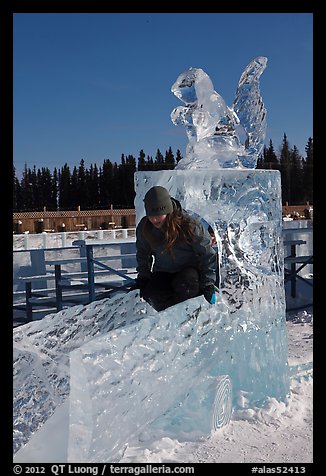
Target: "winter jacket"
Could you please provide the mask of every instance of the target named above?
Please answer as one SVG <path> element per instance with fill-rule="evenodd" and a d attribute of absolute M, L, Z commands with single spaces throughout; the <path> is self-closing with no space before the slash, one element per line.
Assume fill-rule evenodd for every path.
<path fill-rule="evenodd" d="M 194 226 L 195 236 L 194 242 L 190 244 L 178 240 L 172 247 L 172 254 L 169 250 L 163 252 L 165 243 L 164 232 L 156 228 L 148 221 L 151 231 L 156 239 L 153 250 L 150 244 L 145 238 L 143 234 L 143 228 L 148 218 L 143 217 L 136 228 L 136 245 L 137 271 L 139 277 L 143 277 L 150 278 L 151 272 L 165 272 L 176 273 L 189 266 L 194 266 L 199 270 L 200 276 L 200 286 L 203 290 L 206 286 L 214 285 L 216 281 L 216 277 L 217 259 L 216 252 L 211 245 L 211 236 L 199 221 L 195 218 L 191 217 Z M 181 209 L 180 203 L 176 199 L 171 198 L 174 206 L 181 210 L 183 214 L 187 215 L 186 211 Z"/>

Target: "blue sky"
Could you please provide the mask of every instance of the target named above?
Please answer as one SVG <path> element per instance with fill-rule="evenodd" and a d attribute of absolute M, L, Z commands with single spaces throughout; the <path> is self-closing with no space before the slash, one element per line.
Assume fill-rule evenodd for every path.
<path fill-rule="evenodd" d="M 171 111 L 182 103 L 172 94 L 171 87 L 179 75 L 190 67 L 202 68 L 210 77 L 216 90 L 230 107 L 233 101 L 238 81 L 245 67 L 255 56 L 267 56 L 268 63 L 260 81 L 260 89 L 267 111 L 267 126 L 266 145 L 271 138 L 277 153 L 285 132 L 291 147 L 295 144 L 304 157 L 308 138 L 313 136 L 312 104 L 313 88 L 313 13 L 15 13 L 14 18 L 14 163 L 17 175 L 21 175 L 25 162 L 29 167 L 59 169 L 66 163 L 72 168 L 84 158 L 87 168 L 92 163 L 101 166 L 105 158 L 119 164 L 122 154 L 138 157 L 140 149 L 154 158 L 158 148 L 163 154 L 171 146 L 174 153 L 179 149 L 184 157 L 187 143 L 185 127 L 173 125 L 170 118 Z"/>

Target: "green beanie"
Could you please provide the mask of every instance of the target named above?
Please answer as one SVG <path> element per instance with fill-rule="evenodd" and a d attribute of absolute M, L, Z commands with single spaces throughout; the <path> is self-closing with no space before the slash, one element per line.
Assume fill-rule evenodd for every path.
<path fill-rule="evenodd" d="M 151 216 L 166 215 L 173 212 L 173 205 L 170 196 L 168 192 L 164 187 L 160 186 L 154 186 L 147 192 L 144 199 L 146 214 L 147 216 Z"/>

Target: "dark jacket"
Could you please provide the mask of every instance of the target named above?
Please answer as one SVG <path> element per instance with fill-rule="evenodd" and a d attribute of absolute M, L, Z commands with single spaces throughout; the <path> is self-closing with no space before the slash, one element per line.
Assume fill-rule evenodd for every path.
<path fill-rule="evenodd" d="M 216 275 L 217 259 L 216 252 L 211 245 L 211 237 L 209 233 L 197 219 L 192 217 L 191 218 L 194 225 L 195 239 L 192 244 L 188 244 L 179 240 L 174 244 L 172 253 L 168 251 L 162 252 L 164 248 L 165 240 L 163 232 L 148 222 L 153 234 L 157 239 L 153 250 L 143 234 L 143 228 L 148 218 L 143 217 L 136 228 L 136 243 L 137 271 L 139 276 L 150 278 L 151 274 L 151 266 L 153 272 L 168 272 L 173 273 L 178 272 L 189 266 L 194 266 L 200 271 L 200 285 L 202 289 L 209 285 L 214 285 L 216 281 Z M 173 205 L 182 211 L 183 214 L 187 214 L 181 207 L 177 200 L 172 198 Z"/>

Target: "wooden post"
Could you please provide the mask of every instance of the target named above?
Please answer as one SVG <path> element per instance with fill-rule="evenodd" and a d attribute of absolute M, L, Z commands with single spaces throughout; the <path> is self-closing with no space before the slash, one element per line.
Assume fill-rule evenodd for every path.
<path fill-rule="evenodd" d="M 35 276 L 38 275 L 46 275 L 45 252 L 44 248 L 39 248 L 41 249 L 34 249 L 30 250 L 31 271 L 31 275 Z M 34 283 L 34 289 L 38 289 L 47 288 L 48 286 L 47 280 L 40 280 Z"/>
<path fill-rule="evenodd" d="M 57 264 L 55 266 L 55 278 L 56 298 L 56 304 L 57 312 L 61 311 L 63 307 L 62 300 L 62 295 L 61 276 L 61 265 Z"/>
<path fill-rule="evenodd" d="M 29 231 L 25 232 L 24 237 L 24 249 L 27 250 L 28 250 L 29 246 L 29 232 L 27 232 Z"/>
<path fill-rule="evenodd" d="M 31 322 L 33 320 L 32 311 L 32 305 L 30 301 L 30 299 L 32 296 L 32 283 L 29 281 L 25 283 L 25 290 L 26 308 L 26 312 L 27 322 Z"/>
<path fill-rule="evenodd" d="M 296 263 L 291 263 L 291 297 L 294 298 L 296 297 Z M 295 245 L 291 245 L 291 251 L 290 256 L 294 258 L 296 257 L 296 247 Z"/>
<path fill-rule="evenodd" d="M 95 299 L 95 289 L 94 270 L 93 249 L 92 245 L 86 245 L 87 268 L 88 276 L 89 299 L 89 302 L 93 302 Z"/>
<path fill-rule="evenodd" d="M 42 231 L 44 232 L 42 232 L 42 236 L 43 248 L 46 249 L 47 247 L 47 232 Z"/>
<path fill-rule="evenodd" d="M 66 238 L 67 234 L 65 231 L 62 231 L 61 235 L 62 243 L 62 247 L 66 247 L 67 246 L 66 242 Z"/>

